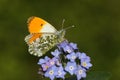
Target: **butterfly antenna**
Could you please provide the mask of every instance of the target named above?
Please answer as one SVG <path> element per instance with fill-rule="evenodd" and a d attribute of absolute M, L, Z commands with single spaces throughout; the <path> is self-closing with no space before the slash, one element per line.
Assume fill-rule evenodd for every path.
<path fill-rule="evenodd" d="M 65 19 L 63 19 L 62 24 L 62 30 L 64 26 Z"/>
<path fill-rule="evenodd" d="M 73 25 L 71 26 L 66 28 L 63 30 L 67 30 L 76 26 Z"/>

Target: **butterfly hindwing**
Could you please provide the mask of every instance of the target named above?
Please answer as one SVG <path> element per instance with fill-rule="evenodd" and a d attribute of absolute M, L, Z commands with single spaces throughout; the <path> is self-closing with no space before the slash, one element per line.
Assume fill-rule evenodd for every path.
<path fill-rule="evenodd" d="M 61 40 L 58 35 L 49 33 L 43 33 L 41 37 L 36 39 L 35 41 L 34 39 L 34 42 L 30 44 L 28 42 L 32 35 L 30 35 L 26 36 L 25 41 L 28 43 L 29 49 L 28 51 L 31 52 L 29 53 L 39 57 L 46 53 L 48 51 L 56 45 L 62 41 L 63 41 L 62 37 Z"/>

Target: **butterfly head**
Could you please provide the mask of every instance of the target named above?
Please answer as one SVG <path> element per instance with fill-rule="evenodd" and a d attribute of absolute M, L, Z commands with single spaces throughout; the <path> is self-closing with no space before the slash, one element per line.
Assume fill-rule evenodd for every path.
<path fill-rule="evenodd" d="M 65 35 L 66 31 L 67 30 L 63 29 L 61 30 L 56 32 L 56 34 L 59 38 L 63 39 Z"/>
<path fill-rule="evenodd" d="M 62 29 L 59 31 L 57 31 L 57 36 L 58 34 L 59 38 L 64 38 L 66 31 L 67 30 L 74 27 L 74 25 L 69 27 L 68 27 L 64 29 Z"/>

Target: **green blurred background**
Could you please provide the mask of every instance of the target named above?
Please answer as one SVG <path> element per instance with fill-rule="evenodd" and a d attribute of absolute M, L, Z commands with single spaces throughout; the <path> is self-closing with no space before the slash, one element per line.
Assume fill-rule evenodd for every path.
<path fill-rule="evenodd" d="M 74 42 L 78 44 L 80 50 L 87 53 L 87 55 L 91 56 L 93 66 L 91 70 L 89 71 L 105 71 L 109 72 L 113 75 L 112 76 L 110 80 L 120 80 L 120 75 L 119 77 L 120 71 L 120 0 L 0 0 L 0 80 L 40 80 L 40 78 L 38 74 L 37 73 L 39 68 L 37 64 L 39 58 L 35 57 L 31 55 L 27 52 L 28 47 L 24 41 L 25 36 L 29 34 L 28 32 L 27 25 L 27 19 L 31 16 L 37 16 L 42 18 L 46 20 L 54 26 L 59 30 L 61 29 L 61 24 L 63 19 L 66 19 L 64 26 L 67 27 L 71 25 L 75 25 L 75 28 L 68 30 L 66 34 L 66 37 L 69 41 Z"/>

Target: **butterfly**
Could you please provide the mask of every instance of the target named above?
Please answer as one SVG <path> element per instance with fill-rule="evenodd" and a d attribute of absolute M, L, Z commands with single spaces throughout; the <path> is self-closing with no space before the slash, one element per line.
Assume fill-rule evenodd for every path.
<path fill-rule="evenodd" d="M 30 34 L 25 37 L 25 41 L 28 45 L 29 47 L 28 52 L 29 50 L 30 54 L 32 54 L 36 56 L 41 57 L 43 55 L 52 48 L 56 45 L 65 40 L 64 35 L 65 37 L 65 29 L 62 29 L 59 31 L 56 30 L 55 27 L 54 28 L 51 24 L 44 20 L 38 17 L 34 16 L 33 16 L 29 18 L 28 19 L 27 23 L 28 25 L 28 30 Z"/>

